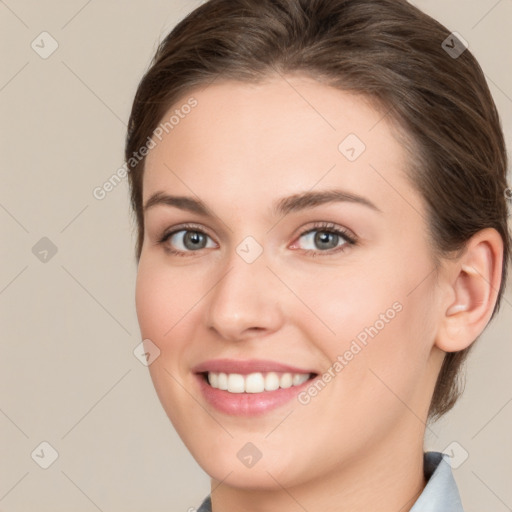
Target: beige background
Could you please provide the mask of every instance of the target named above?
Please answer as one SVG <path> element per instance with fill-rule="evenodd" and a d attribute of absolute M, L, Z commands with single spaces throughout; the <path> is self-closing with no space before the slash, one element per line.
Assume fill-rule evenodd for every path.
<path fill-rule="evenodd" d="M 132 353 L 140 341 L 134 305 L 135 260 L 133 256 L 134 234 L 129 208 L 126 179 L 102 200 L 94 199 L 92 189 L 101 185 L 122 165 L 125 127 L 135 89 L 161 37 L 200 2 L 175 0 L 157 1 L 86 0 L 52 1 L 0 0 L 0 46 L 3 55 L 0 73 L 1 164 L 0 211 L 1 232 L 0 303 L 2 335 L 0 365 L 0 510 L 4 512 L 185 511 L 198 506 L 209 490 L 209 480 L 183 446 L 159 404 L 146 369 Z M 428 431 L 426 449 L 453 450 L 456 476 L 467 512 L 512 510 L 512 379 L 510 369 L 512 357 L 512 293 L 510 284 L 499 316 L 488 329 L 469 360 L 466 393 L 455 409 Z M 512 45 L 512 0 L 417 0 L 413 2 L 465 38 L 484 69 L 502 117 L 508 145 L 512 148 L 512 79 L 510 49 Z M 45 60 L 30 46 L 34 39 L 40 52 L 52 49 L 47 35 L 43 49 L 38 35 L 45 30 L 58 42 L 58 49 Z M 51 450 L 40 443 L 46 440 L 60 455 L 47 470 L 37 465 L 51 460 Z M 58 252 L 40 261 L 48 241 L 39 242 L 44 236 L 51 240 Z"/>

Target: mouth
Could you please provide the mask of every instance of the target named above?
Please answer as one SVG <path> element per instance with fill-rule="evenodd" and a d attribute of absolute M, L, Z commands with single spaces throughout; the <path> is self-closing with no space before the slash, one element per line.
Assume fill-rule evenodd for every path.
<path fill-rule="evenodd" d="M 305 390 L 319 374 L 309 369 L 303 369 L 274 361 L 260 360 L 240 360 L 218 359 L 204 362 L 192 369 L 195 375 L 199 393 L 208 405 L 214 408 L 217 412 L 231 416 L 246 417 L 262 416 L 296 400 L 300 392 Z"/>
<path fill-rule="evenodd" d="M 319 375 L 315 373 L 269 372 L 257 372 L 246 374 L 218 372 L 209 371 L 199 373 L 203 380 L 212 388 L 234 394 L 243 394 L 241 393 L 253 394 L 271 392 L 281 389 L 286 389 L 300 386 Z"/>

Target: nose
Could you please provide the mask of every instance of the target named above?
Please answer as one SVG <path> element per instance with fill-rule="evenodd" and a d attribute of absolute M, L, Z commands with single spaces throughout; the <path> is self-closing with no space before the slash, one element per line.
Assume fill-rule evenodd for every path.
<path fill-rule="evenodd" d="M 216 279 L 216 283 L 208 296 L 209 300 L 206 316 L 207 327 L 217 333 L 221 338 L 231 341 L 238 341 L 257 336 L 262 336 L 279 330 L 283 323 L 283 313 L 282 309 L 283 291 L 279 281 L 274 274 L 267 266 L 267 262 L 263 254 L 255 261 L 248 263 L 234 251 L 220 275 Z"/>

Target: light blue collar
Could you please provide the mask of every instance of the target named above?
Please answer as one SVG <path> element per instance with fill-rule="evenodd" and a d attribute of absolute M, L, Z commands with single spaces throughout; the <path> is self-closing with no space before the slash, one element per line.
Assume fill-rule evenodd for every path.
<path fill-rule="evenodd" d="M 449 455 L 434 451 L 424 453 L 424 469 L 425 477 L 428 481 L 422 493 L 409 512 L 440 512 L 444 511 L 457 512 L 464 512 L 456 483 L 449 462 Z"/>

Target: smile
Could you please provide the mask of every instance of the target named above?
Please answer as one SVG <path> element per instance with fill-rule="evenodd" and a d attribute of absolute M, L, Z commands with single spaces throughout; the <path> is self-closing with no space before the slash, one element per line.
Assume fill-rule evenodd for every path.
<path fill-rule="evenodd" d="M 191 368 L 196 380 L 198 393 L 204 400 L 206 405 L 212 407 L 218 412 L 232 416 L 240 416 L 251 417 L 263 415 L 294 401 L 299 393 L 310 385 L 312 379 L 317 377 L 318 373 L 314 368 L 303 366 L 294 366 L 288 363 L 259 359 L 241 360 L 221 358 L 204 361 Z"/>
<path fill-rule="evenodd" d="M 312 374 L 298 373 L 282 372 L 268 372 L 264 373 L 258 372 L 245 375 L 234 373 L 212 372 L 207 372 L 207 380 L 211 387 L 216 389 L 228 391 L 230 393 L 258 393 L 274 391 L 278 389 L 285 389 L 296 386 L 299 386 L 311 378 Z"/>

